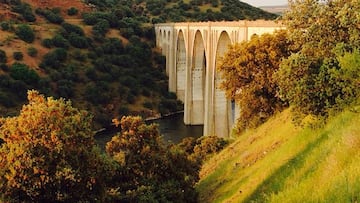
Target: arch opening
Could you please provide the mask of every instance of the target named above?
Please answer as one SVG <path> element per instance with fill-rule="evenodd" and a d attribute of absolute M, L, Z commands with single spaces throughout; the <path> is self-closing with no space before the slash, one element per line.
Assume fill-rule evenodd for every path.
<path fill-rule="evenodd" d="M 199 125 L 204 124 L 204 110 L 205 102 L 204 104 L 205 92 L 205 87 L 206 65 L 206 57 L 203 39 L 201 34 L 198 30 L 195 35 L 194 45 L 193 52 L 193 56 L 191 72 L 191 108 L 190 117 L 191 121 L 190 121 L 192 125 Z"/>
<path fill-rule="evenodd" d="M 213 95 L 214 119 L 213 131 L 216 136 L 222 137 L 226 137 L 230 135 L 230 131 L 233 125 L 235 117 L 235 105 L 231 101 L 226 98 L 225 91 L 220 88 L 220 84 L 221 84 L 223 80 L 220 73 L 216 69 L 214 72 L 214 91 Z M 224 30 L 220 36 L 217 46 L 215 64 L 215 68 L 219 66 L 219 58 L 223 56 L 228 49 L 228 46 L 232 43 L 229 36 Z"/>
<path fill-rule="evenodd" d="M 184 36 L 182 31 L 180 31 L 178 35 L 177 43 L 176 58 L 176 94 L 179 100 L 183 102 L 185 101 L 185 97 L 186 79 L 186 50 L 185 45 Z"/>

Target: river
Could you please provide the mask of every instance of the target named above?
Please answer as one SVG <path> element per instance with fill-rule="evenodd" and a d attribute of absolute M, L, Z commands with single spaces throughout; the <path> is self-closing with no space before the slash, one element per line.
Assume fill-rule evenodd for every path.
<path fill-rule="evenodd" d="M 161 135 L 162 135 L 165 142 L 179 143 L 184 138 L 189 137 L 193 137 L 197 138 L 203 135 L 203 125 L 192 126 L 188 126 L 184 125 L 183 120 L 183 113 L 175 114 L 151 121 L 145 122 L 149 124 L 151 123 L 155 123 L 159 125 L 159 130 Z M 96 141 L 100 148 L 104 149 L 107 142 L 111 140 L 112 136 L 116 133 L 116 130 L 104 131 L 106 132 L 98 133 L 95 137 Z"/>

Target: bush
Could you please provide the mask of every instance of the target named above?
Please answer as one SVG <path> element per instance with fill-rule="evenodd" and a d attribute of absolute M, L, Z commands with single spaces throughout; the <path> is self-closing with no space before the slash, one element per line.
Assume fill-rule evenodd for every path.
<path fill-rule="evenodd" d="M 23 24 L 22 24 L 18 26 L 15 32 L 18 37 L 22 40 L 28 43 L 32 43 L 34 41 L 35 37 L 35 35 L 32 29 L 29 25 Z"/>
<path fill-rule="evenodd" d="M 38 82 L 40 78 L 36 72 L 28 67 L 27 65 L 19 63 L 14 63 L 11 67 L 10 71 L 10 75 L 13 79 L 18 80 L 24 81 L 26 83 L 30 85 L 37 85 Z"/>
<path fill-rule="evenodd" d="M 93 129 L 91 127 L 91 117 L 87 112 L 78 110 L 72 107 L 70 102 L 63 99 L 56 100 L 52 98 L 46 98 L 35 91 L 28 91 L 28 104 L 24 105 L 18 116 L 9 118 L 1 118 L 0 138 L 5 141 L 0 147 L 0 184 L 0 198 L 6 202 L 90 202 L 94 200 L 105 202 L 106 188 L 106 184 L 111 176 L 109 172 L 114 170 L 110 160 L 101 154 L 95 145 Z"/>
<path fill-rule="evenodd" d="M 0 49 L 0 63 L 6 63 L 7 62 L 7 58 L 6 53 L 5 51 Z"/>
<path fill-rule="evenodd" d="M 7 108 L 13 107 L 16 106 L 16 105 L 12 98 L 11 98 L 9 94 L 2 92 L 0 92 L 0 104 Z"/>
<path fill-rule="evenodd" d="M 31 6 L 29 4 L 25 3 L 19 2 L 20 3 L 14 6 L 13 7 L 13 11 L 18 13 L 21 14 L 24 19 L 29 22 L 35 22 L 36 20 L 36 18 L 32 11 Z"/>
<path fill-rule="evenodd" d="M 4 21 L 0 23 L 0 26 L 3 31 L 7 31 L 10 30 L 11 26 L 10 28 L 10 23 L 6 21 Z"/>
<path fill-rule="evenodd" d="M 23 59 L 23 55 L 22 52 L 15 52 L 13 53 L 13 57 L 15 60 L 19 60 L 18 61 Z"/>
<path fill-rule="evenodd" d="M 38 15 L 40 15 L 44 17 L 51 23 L 57 24 L 61 24 L 64 20 L 61 16 L 59 11 L 55 9 L 52 10 L 46 9 L 37 8 L 35 11 Z"/>
<path fill-rule="evenodd" d="M 72 7 L 68 9 L 67 12 L 67 13 L 69 16 L 73 16 L 78 14 L 78 9 L 74 8 L 76 7 Z"/>
<path fill-rule="evenodd" d="M 93 34 L 96 35 L 104 36 L 108 31 L 110 27 L 110 25 L 108 21 L 103 19 L 100 20 L 94 25 L 92 29 L 93 29 Z"/>
<path fill-rule="evenodd" d="M 86 37 L 80 36 L 74 33 L 71 33 L 69 36 L 68 41 L 69 39 L 70 44 L 76 48 L 80 48 L 81 49 L 86 48 L 90 45 L 88 45 L 88 41 Z"/>
<path fill-rule="evenodd" d="M 47 65 L 48 66 L 52 68 L 56 68 L 60 67 L 62 62 L 64 62 L 67 58 L 67 52 L 65 49 L 61 48 L 58 48 L 50 52 L 45 55 L 44 56 L 41 64 L 40 64 L 44 69 Z"/>
<path fill-rule="evenodd" d="M 74 33 L 80 36 L 85 36 L 83 29 L 80 27 L 79 26 L 64 22 L 64 23 L 61 24 L 62 28 L 66 31 L 66 34 Z"/>
<path fill-rule="evenodd" d="M 4 71 L 5 72 L 9 71 L 9 67 L 4 63 L 0 63 L 0 69 Z"/>
<path fill-rule="evenodd" d="M 49 39 L 47 38 L 42 41 L 42 46 L 46 47 L 47 48 L 52 48 L 54 45 L 52 39 Z"/>
<path fill-rule="evenodd" d="M 58 34 L 56 35 L 52 38 L 52 43 L 55 47 L 64 48 L 66 49 L 69 48 L 69 42 L 62 36 Z"/>
<path fill-rule="evenodd" d="M 36 57 L 38 53 L 38 50 L 34 47 L 29 47 L 27 50 L 27 54 L 32 57 Z"/>

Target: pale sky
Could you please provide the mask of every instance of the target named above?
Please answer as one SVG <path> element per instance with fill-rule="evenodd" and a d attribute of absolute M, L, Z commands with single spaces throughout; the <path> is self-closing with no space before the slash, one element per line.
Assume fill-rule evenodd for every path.
<path fill-rule="evenodd" d="M 267 6 L 282 5 L 286 5 L 288 1 L 286 0 L 241 0 L 239 1 L 245 2 L 251 5 L 256 7 L 263 6 Z"/>

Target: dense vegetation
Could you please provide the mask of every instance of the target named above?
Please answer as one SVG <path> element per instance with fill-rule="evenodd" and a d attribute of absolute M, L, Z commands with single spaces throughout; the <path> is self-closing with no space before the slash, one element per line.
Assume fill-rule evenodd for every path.
<path fill-rule="evenodd" d="M 218 137 L 208 137 L 177 145 L 165 145 L 155 124 L 148 125 L 139 117 L 124 117 L 119 121 L 115 119 L 115 124 L 121 125 L 121 130 L 106 146 L 106 153 L 100 151 L 94 141 L 94 132 L 91 128 L 92 116 L 87 112 L 73 108 L 71 102 L 63 99 L 57 100 L 51 97 L 46 98 L 35 91 L 28 91 L 28 97 L 29 103 L 23 106 L 18 117 L 0 118 L 0 201 L 13 202 L 133 202 L 196 202 L 197 194 L 194 187 L 199 178 L 198 173 L 204 158 L 222 149 L 227 143 Z"/>
<path fill-rule="evenodd" d="M 174 94 L 167 91 L 167 77 L 165 73 L 165 58 L 156 52 L 154 31 L 151 23 L 175 21 L 236 20 L 240 19 L 275 18 L 276 16 L 238 1 L 225 0 L 207 1 L 190 1 L 186 3 L 182 1 L 102 1 L 90 0 L 85 3 L 93 5 L 92 9 L 80 11 L 73 7 L 65 11 L 60 8 L 43 7 L 37 8 L 22 1 L 3 1 L 3 4 L 9 5 L 16 18 L 11 18 L 1 22 L 1 29 L 3 33 L 9 35 L 3 45 L 14 43 L 19 39 L 25 42 L 24 46 L 28 47 L 26 51 L 20 49 L 13 52 L 0 48 L 1 77 L 0 88 L 0 114 L 5 115 L 16 115 L 20 107 L 26 100 L 25 94 L 28 89 L 38 89 L 41 93 L 58 98 L 63 97 L 71 100 L 75 106 L 93 113 L 97 128 L 109 125 L 112 118 L 127 115 L 140 115 L 144 117 L 149 117 L 181 110 L 183 107 Z M 12 59 L 16 60 L 25 76 L 13 78 L 12 67 L 17 65 L 13 64 Z M 26 64 L 31 59 L 39 62 L 31 65 Z M 24 81 L 27 76 L 31 78 Z"/>
<path fill-rule="evenodd" d="M 359 100 L 359 85 L 360 57 L 359 52 L 360 46 L 359 35 L 360 31 L 359 26 L 360 18 L 354 14 L 353 9 L 359 9 L 359 4 L 355 1 L 326 1 L 308 0 L 306 1 L 291 1 L 289 10 L 283 17 L 283 22 L 287 27 L 286 31 L 277 32 L 272 35 L 255 36 L 249 41 L 233 46 L 224 57 L 219 68 L 225 79 L 222 86 L 226 91 L 228 97 L 235 100 L 241 107 L 240 118 L 237 125 L 239 130 L 255 127 L 262 123 L 273 114 L 290 105 L 295 113 L 295 120 L 299 121 L 308 115 L 312 115 L 318 118 L 327 118 L 330 114 L 356 104 Z"/>
<path fill-rule="evenodd" d="M 225 79 L 222 85 L 228 96 L 240 104 L 242 111 L 237 125 L 241 132 L 237 132 L 236 140 L 226 149 L 205 163 L 200 173 L 201 180 L 197 186 L 200 202 L 356 202 L 359 198 L 360 173 L 359 154 L 360 129 L 358 124 L 360 120 L 359 112 L 360 56 L 359 26 L 360 18 L 354 11 L 360 9 L 358 1 L 331 1 L 309 0 L 301 1 L 290 1 L 290 9 L 283 17 L 283 22 L 287 27 L 286 31 L 277 32 L 271 35 L 254 36 L 250 41 L 232 46 L 218 69 L 223 72 Z"/>

